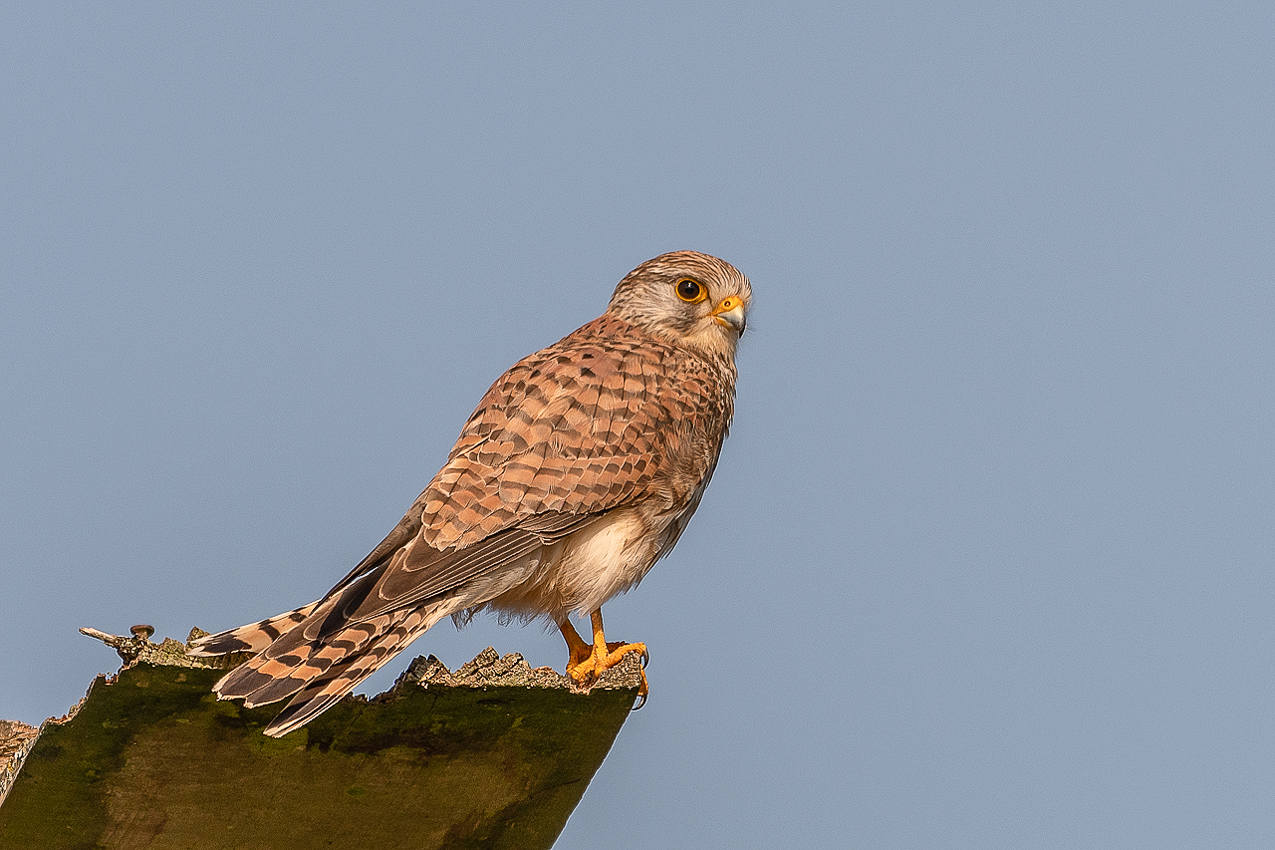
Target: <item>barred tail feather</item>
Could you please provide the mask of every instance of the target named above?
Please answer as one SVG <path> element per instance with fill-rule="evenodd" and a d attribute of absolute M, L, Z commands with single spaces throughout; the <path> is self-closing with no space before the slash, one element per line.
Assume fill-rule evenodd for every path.
<path fill-rule="evenodd" d="M 320 601 L 264 621 L 202 638 L 195 642 L 192 654 L 213 655 L 252 649 L 256 654 L 227 673 L 212 688 L 220 699 L 242 699 L 249 708 L 292 698 L 286 707 L 263 731 L 276 738 L 303 725 L 330 707 L 441 619 L 475 603 L 474 597 L 453 587 L 409 607 L 385 610 L 378 592 L 382 576 L 375 572 L 362 576 Z"/>
<path fill-rule="evenodd" d="M 442 618 L 451 614 L 456 606 L 453 600 L 435 601 L 412 610 L 389 612 L 346 627 L 326 637 L 309 638 L 310 625 L 298 628 L 296 623 L 274 643 L 224 676 L 213 688 L 220 699 L 243 698 L 245 707 L 254 707 L 293 697 L 291 703 L 263 730 L 267 735 L 278 737 L 300 727 L 333 705 Z M 327 616 L 328 611 L 321 607 L 307 620 L 315 625 Z"/>
<path fill-rule="evenodd" d="M 320 603 L 316 601 L 295 610 L 252 624 L 242 626 L 196 639 L 188 651 L 189 655 L 201 657 L 215 656 L 235 652 L 261 652 L 281 636 L 288 633 L 307 618 Z"/>
<path fill-rule="evenodd" d="M 267 736 L 280 737 L 304 725 L 325 711 L 354 689 L 360 683 L 399 654 L 430 626 L 419 610 L 397 615 L 402 619 L 379 636 L 371 646 L 361 653 L 349 656 L 332 665 L 325 674 L 306 683 L 280 713 L 263 731 Z"/>
<path fill-rule="evenodd" d="M 391 615 L 384 616 L 346 627 L 325 638 L 310 636 L 307 632 L 318 629 L 316 624 L 309 624 L 289 632 L 258 655 L 231 671 L 213 687 L 221 699 L 243 698 L 247 708 L 282 700 L 295 694 L 309 682 L 325 675 L 333 665 L 358 654 L 371 645 L 390 625 Z M 321 618 L 327 614 L 321 610 L 317 616 Z"/>

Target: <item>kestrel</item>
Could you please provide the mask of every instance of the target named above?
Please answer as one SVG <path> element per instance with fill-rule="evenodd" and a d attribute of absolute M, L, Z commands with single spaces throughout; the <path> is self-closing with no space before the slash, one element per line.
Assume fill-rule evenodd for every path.
<path fill-rule="evenodd" d="M 292 698 L 264 732 L 279 737 L 314 719 L 445 616 L 462 622 L 483 608 L 523 619 L 548 618 L 560 628 L 570 650 L 566 673 L 585 687 L 629 652 L 647 653 L 644 644 L 605 641 L 601 605 L 632 587 L 673 547 L 692 516 L 711 478 L 732 418 L 736 377 L 735 354 L 751 297 L 750 281 L 731 264 L 701 253 L 680 250 L 644 262 L 620 281 L 604 314 L 558 342 L 518 362 L 491 386 L 464 427 L 445 464 L 386 538 L 322 599 L 282 615 L 199 639 L 191 654 L 257 653 L 214 686 L 221 699 L 242 698 L 249 707 Z M 587 645 L 568 620 L 570 614 L 590 615 L 594 641 Z"/>

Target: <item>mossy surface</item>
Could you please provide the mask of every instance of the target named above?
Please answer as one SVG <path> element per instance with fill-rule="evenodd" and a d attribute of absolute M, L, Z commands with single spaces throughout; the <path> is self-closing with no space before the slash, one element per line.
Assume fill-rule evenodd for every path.
<path fill-rule="evenodd" d="M 346 699 L 296 732 L 275 740 L 260 733 L 279 707 L 245 709 L 236 702 L 217 702 L 210 689 L 224 671 L 139 662 L 123 669 L 113 682 L 99 676 L 76 715 L 64 724 L 46 724 L 0 810 L 0 848 L 7 850 L 74 848 L 246 848 L 400 847 L 549 848 L 609 749 L 633 703 L 636 688 L 596 689 L 588 695 L 554 687 L 421 685 L 408 680 L 376 700 Z"/>

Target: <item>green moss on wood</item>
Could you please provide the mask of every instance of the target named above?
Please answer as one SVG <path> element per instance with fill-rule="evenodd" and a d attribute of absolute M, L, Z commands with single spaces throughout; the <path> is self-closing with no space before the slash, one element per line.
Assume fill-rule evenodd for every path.
<path fill-rule="evenodd" d="M 543 677 L 550 671 L 532 671 L 516 655 L 499 658 L 490 650 L 453 675 L 418 660 L 412 670 L 433 671 L 433 681 L 422 684 L 409 674 L 389 693 L 370 701 L 349 697 L 301 729 L 277 740 L 260 734 L 278 706 L 244 709 L 238 702 L 218 702 L 209 690 L 224 670 L 136 661 L 111 682 L 100 676 L 70 722 L 45 725 L 0 810 L 0 846 L 9 850 L 106 847 L 191 848 L 435 847 L 530 848 L 551 846 L 605 756 L 632 706 L 638 682 L 634 670 L 617 669 L 610 685 L 583 695 Z M 540 685 L 439 685 L 438 678 L 481 680 L 503 664 L 515 682 L 540 678 Z"/>

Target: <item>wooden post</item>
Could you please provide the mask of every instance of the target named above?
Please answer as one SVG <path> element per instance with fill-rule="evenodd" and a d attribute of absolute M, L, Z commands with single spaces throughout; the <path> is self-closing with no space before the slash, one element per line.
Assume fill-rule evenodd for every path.
<path fill-rule="evenodd" d="M 490 648 L 452 674 L 436 659 L 417 658 L 390 691 L 372 699 L 350 696 L 299 730 L 275 740 L 259 732 L 280 706 L 245 709 L 237 702 L 217 701 L 210 690 L 227 663 L 188 657 L 179 641 L 149 642 L 149 631 L 135 630 L 131 639 L 84 630 L 115 647 L 126 663 L 115 677 L 98 676 L 84 700 L 65 718 L 45 722 L 32 745 L 33 730 L 18 723 L 0 728 L 0 759 L 5 755 L 5 729 L 10 732 L 9 794 L 0 783 L 0 846 L 9 850 L 76 848 L 310 848 L 332 846 L 367 848 L 550 848 L 627 718 L 640 682 L 637 656 L 630 656 L 585 694 L 571 680 L 547 668 L 532 669 L 519 655 L 500 656 Z"/>

